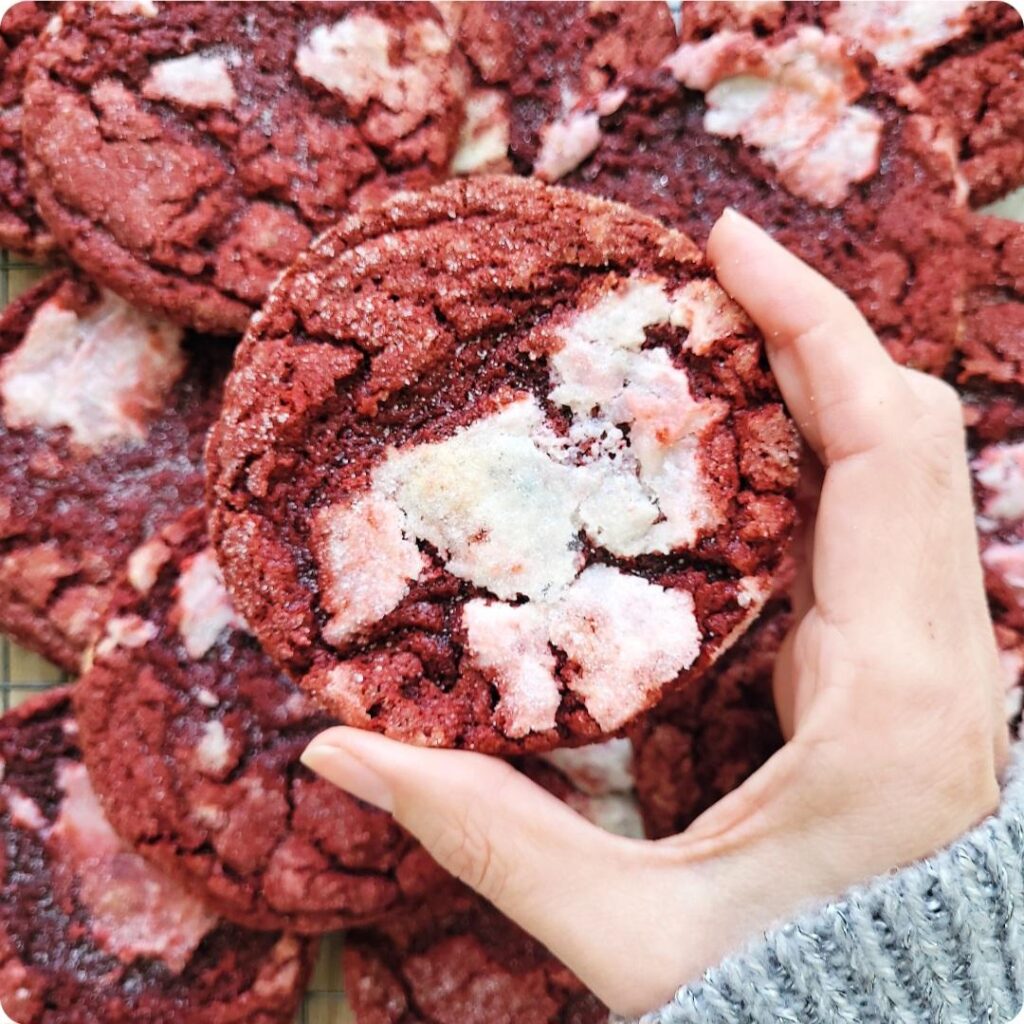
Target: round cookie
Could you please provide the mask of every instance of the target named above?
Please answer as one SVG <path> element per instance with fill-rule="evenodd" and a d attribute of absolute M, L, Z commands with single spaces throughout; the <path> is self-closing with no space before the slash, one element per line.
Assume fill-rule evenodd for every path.
<path fill-rule="evenodd" d="M 617 108 L 595 109 L 599 139 L 593 152 L 559 182 L 636 206 L 703 242 L 723 210 L 730 205 L 753 219 L 850 295 L 897 359 L 940 374 L 948 369 L 961 326 L 965 283 L 965 210 L 952 137 L 938 122 L 921 112 L 923 100 L 899 73 L 876 68 L 870 56 L 839 37 L 824 35 L 816 27 L 800 26 L 765 39 L 753 33 L 722 32 L 704 41 L 684 44 L 656 71 L 636 74 Z"/>
<path fill-rule="evenodd" d="M 69 688 L 48 692 L 0 718 L 0 762 L 5 767 L 0 792 L 0 1002 L 6 1015 L 25 1024 L 179 1024 L 291 1024 L 311 969 L 315 945 L 287 934 L 250 932 L 219 920 L 202 902 L 126 847 L 104 819 L 79 755 Z"/>
<path fill-rule="evenodd" d="M 755 328 L 715 282 L 690 240 L 625 207 L 510 177 L 461 180 L 419 195 L 405 194 L 328 232 L 283 276 L 243 342 L 208 449 L 212 535 L 235 602 L 270 655 L 342 721 L 416 742 L 509 753 L 587 742 L 612 734 L 670 690 L 701 674 L 757 614 L 790 530 L 799 452 L 795 430 L 783 410 Z"/>
<path fill-rule="evenodd" d="M 143 313 L 70 271 L 52 273 L 0 315 L 0 628 L 72 673 L 78 669 L 81 655 L 94 638 L 113 579 L 132 550 L 163 524 L 203 498 L 203 448 L 206 432 L 219 407 L 221 386 L 230 362 L 230 350 Z"/>
<path fill-rule="evenodd" d="M 636 794 L 649 838 L 657 839 L 682 833 L 698 816 L 738 786 L 770 757 L 782 742 L 773 700 L 772 679 L 775 657 L 792 622 L 787 600 L 775 599 L 759 621 L 698 685 L 670 697 L 628 732 L 635 752 Z"/>
<path fill-rule="evenodd" d="M 369 929 L 358 929 L 346 934 L 342 960 L 344 987 L 356 1024 L 495 1024 L 500 1021 L 521 1024 L 607 1024 L 610 1012 L 548 951 L 482 899 L 465 888 L 455 896 Z"/>
<path fill-rule="evenodd" d="M 217 333 L 240 333 L 279 272 L 339 214 L 396 188 L 429 184 L 444 175 L 455 142 L 462 109 L 452 73 L 450 42 L 435 8 L 423 3 L 168 3 L 142 0 L 125 4 L 65 4 L 60 28 L 46 37 L 33 58 L 25 89 L 24 126 L 27 165 L 41 214 L 61 244 L 96 279 L 131 301 L 190 326 Z"/>
<path fill-rule="evenodd" d="M 811 22 L 845 37 L 870 51 L 882 66 L 908 75 L 917 85 L 929 110 L 950 125 L 960 163 L 970 188 L 972 205 L 981 206 L 1024 184 L 1024 26 L 1020 12 L 1001 0 L 937 2 L 930 0 L 856 0 L 841 2 L 802 3 L 764 2 L 695 2 L 682 5 L 682 37 L 688 41 L 706 38 L 723 30 L 751 30 L 769 34 L 785 25 Z"/>
<path fill-rule="evenodd" d="M 441 884 L 446 877 L 426 853 L 386 815 L 317 778 L 298 761 L 313 736 L 336 723 L 319 712 L 267 659 L 232 608 L 205 534 L 204 511 L 197 507 L 137 550 L 129 561 L 128 575 L 115 592 L 103 637 L 74 694 L 81 746 L 96 790 L 115 829 L 151 861 L 201 893 L 220 914 L 250 927 L 317 933 L 374 920 Z"/>
<path fill-rule="evenodd" d="M 464 119 L 451 170 L 457 174 L 503 171 L 529 173 L 535 168 L 551 170 L 559 164 L 562 141 L 571 130 L 576 102 L 617 88 L 623 77 L 634 69 L 655 67 L 677 44 L 672 16 L 665 2 L 608 0 L 598 3 L 570 0 L 566 2 L 505 2 L 498 0 L 471 3 L 456 1 L 439 5 L 466 63 L 468 78 Z"/>
<path fill-rule="evenodd" d="M 0 21 L 0 247 L 20 252 L 35 258 L 45 258 L 54 248 L 53 238 L 40 218 L 29 188 L 22 149 L 21 126 L 21 103 L 23 82 L 29 58 L 41 33 L 61 5 L 56 2 L 36 2 L 24 0 L 7 8 Z"/>

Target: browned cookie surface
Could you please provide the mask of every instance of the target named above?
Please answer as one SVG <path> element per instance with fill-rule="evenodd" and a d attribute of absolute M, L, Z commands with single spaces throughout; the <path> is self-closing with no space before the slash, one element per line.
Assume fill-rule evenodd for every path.
<path fill-rule="evenodd" d="M 276 277 L 320 230 L 357 205 L 399 187 L 428 184 L 444 174 L 455 141 L 462 107 L 451 73 L 451 44 L 434 7 L 418 3 L 165 3 L 144 0 L 126 4 L 66 4 L 61 27 L 37 50 L 26 86 L 23 122 L 29 171 L 41 213 L 63 246 L 92 275 L 130 300 L 198 328 L 223 333 L 240 332 Z"/>
<path fill-rule="evenodd" d="M 611 735 L 669 690 L 703 671 L 757 613 L 789 532 L 798 455 L 796 436 L 769 374 L 759 333 L 716 283 L 693 243 L 630 209 L 519 179 L 480 178 L 401 198 L 333 229 L 282 278 L 241 347 L 209 453 L 213 537 L 235 601 L 266 649 L 333 713 L 349 723 L 419 742 L 509 753 Z"/>
<path fill-rule="evenodd" d="M 0 319 L 0 628 L 73 673 L 95 634 L 112 582 L 132 550 L 152 532 L 203 498 L 202 455 L 206 432 L 219 407 L 221 385 L 230 361 L 230 348 L 143 313 L 73 273 L 61 271 L 51 275 L 7 308 Z"/>
<path fill-rule="evenodd" d="M 309 974 L 314 947 L 307 941 L 277 932 L 251 932 L 219 920 L 198 898 L 132 852 L 116 835 L 104 817 L 81 760 L 68 688 L 41 696 L 0 718 L 0 755 L 5 771 L 0 787 L 0 1001 L 6 1014 L 24 1024 L 173 1024 L 291 1024 Z"/>
<path fill-rule="evenodd" d="M 105 632 L 75 693 L 82 748 L 99 796 L 116 830 L 154 862 L 201 893 L 225 916 L 252 927 L 318 932 L 374 920 L 438 885 L 445 877 L 424 851 L 387 816 L 312 775 L 298 760 L 313 736 L 334 724 L 273 667 L 230 604 L 205 533 L 203 510 L 196 508 L 133 553 L 126 578 L 115 591 Z"/>

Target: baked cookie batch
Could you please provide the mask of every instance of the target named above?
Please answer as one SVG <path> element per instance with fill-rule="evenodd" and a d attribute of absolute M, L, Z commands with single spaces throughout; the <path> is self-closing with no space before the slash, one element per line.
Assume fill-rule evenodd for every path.
<path fill-rule="evenodd" d="M 1007 720 L 1017 728 L 1024 656 L 1024 226 L 980 209 L 1024 186 L 1024 25 L 1004 2 L 683 3 L 681 15 L 658 2 L 19 2 L 0 23 L 0 244 L 53 268 L 0 315 L 0 628 L 75 679 L 0 718 L 0 1005 L 18 1024 L 291 1022 L 301 1002 L 320 934 L 345 928 L 344 986 L 358 1024 L 605 1024 L 609 1012 L 548 952 L 444 872 L 390 817 L 315 778 L 298 760 L 310 738 L 339 721 L 408 741 L 500 755 L 598 825 L 633 837 L 673 835 L 744 779 L 782 743 L 770 693 L 773 661 L 792 619 L 786 595 L 802 447 L 769 371 L 759 331 L 717 284 L 700 248 L 727 205 L 746 214 L 850 294 L 896 360 L 951 381 L 963 395 L 986 585 L 1007 674 Z"/>

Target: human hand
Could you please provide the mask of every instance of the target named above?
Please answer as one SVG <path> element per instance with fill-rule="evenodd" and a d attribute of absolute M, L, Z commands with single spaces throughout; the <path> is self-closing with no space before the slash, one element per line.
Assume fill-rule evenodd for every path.
<path fill-rule="evenodd" d="M 708 250 L 721 282 L 764 331 L 769 358 L 788 406 L 824 470 L 817 515 L 795 592 L 796 622 L 777 663 L 776 698 L 788 742 L 764 767 L 679 836 L 652 843 L 605 834 L 501 761 L 467 752 L 417 748 L 354 729 L 333 728 L 311 743 L 304 758 L 310 768 L 356 795 L 394 813 L 438 861 L 538 938 L 614 1010 L 629 1015 L 650 1010 L 767 927 L 877 874 L 925 857 L 955 839 L 998 806 L 998 774 L 1008 756 L 999 661 L 982 585 L 959 401 L 949 386 L 893 363 L 849 300 L 744 218 L 729 211 L 713 230 Z"/>

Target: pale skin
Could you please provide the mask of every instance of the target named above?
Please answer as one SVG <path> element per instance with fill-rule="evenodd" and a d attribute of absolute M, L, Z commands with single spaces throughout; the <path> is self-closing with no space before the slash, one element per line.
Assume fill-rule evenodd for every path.
<path fill-rule="evenodd" d="M 501 761 L 471 753 L 418 748 L 354 729 L 334 728 L 318 737 L 303 756 L 306 764 L 335 784 L 389 811 L 445 866 L 539 939 L 616 1012 L 634 1016 L 652 1009 L 773 924 L 839 896 L 852 885 L 928 856 L 953 841 L 996 809 L 1009 746 L 1002 710 L 1002 676 L 982 584 L 960 406 L 954 391 L 937 380 L 896 366 L 848 299 L 747 220 L 729 210 L 713 229 L 707 252 L 722 285 L 748 311 L 765 335 L 769 359 L 790 412 L 823 470 L 816 516 L 808 526 L 794 598 L 798 618 L 776 666 L 776 702 L 788 742 L 765 766 L 680 835 L 653 843 L 606 835 Z"/>

